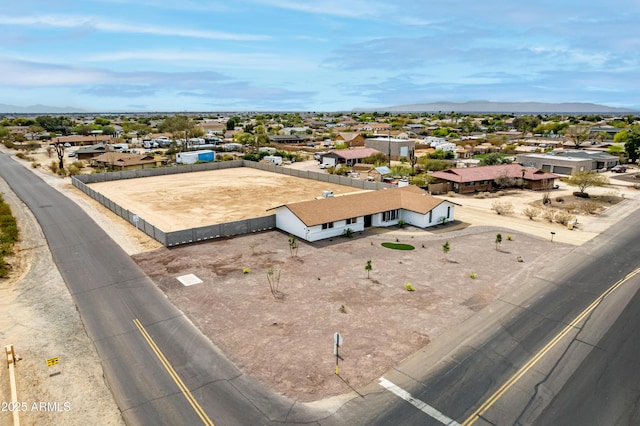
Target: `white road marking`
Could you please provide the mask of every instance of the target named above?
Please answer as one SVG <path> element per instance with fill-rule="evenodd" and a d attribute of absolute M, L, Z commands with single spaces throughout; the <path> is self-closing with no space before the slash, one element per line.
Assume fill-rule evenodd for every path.
<path fill-rule="evenodd" d="M 383 377 L 378 380 L 380 385 L 399 397 L 410 403 L 420 410 L 444 424 L 450 426 L 461 426 L 456 421 L 448 417 L 419 399 L 414 398 L 412 395 L 386 379 Z"/>

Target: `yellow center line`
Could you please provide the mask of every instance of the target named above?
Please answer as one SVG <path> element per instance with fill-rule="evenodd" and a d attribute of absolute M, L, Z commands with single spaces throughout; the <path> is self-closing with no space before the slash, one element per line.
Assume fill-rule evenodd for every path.
<path fill-rule="evenodd" d="M 205 425 L 214 426 L 214 424 L 193 396 L 187 387 L 161 351 L 138 319 L 134 319 L 133 321 L 151 348 L 165 368 L 174 381 L 180 389 L 187 400 L 201 419 Z"/>
<path fill-rule="evenodd" d="M 640 268 L 638 268 L 614 284 L 599 296 L 568 325 L 561 331 L 546 345 L 538 352 L 522 367 L 510 378 L 475 411 L 462 423 L 462 426 L 469 426 L 474 423 L 490 408 L 523 376 L 534 366 L 565 336 L 573 329 L 598 306 L 603 299 L 614 291 L 631 278 L 640 273 Z"/>

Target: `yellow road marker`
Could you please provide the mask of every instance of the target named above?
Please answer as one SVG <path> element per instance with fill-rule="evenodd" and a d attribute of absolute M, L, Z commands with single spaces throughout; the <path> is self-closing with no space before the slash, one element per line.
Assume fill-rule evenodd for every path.
<path fill-rule="evenodd" d="M 205 425 L 214 426 L 214 424 L 193 396 L 161 351 L 138 319 L 134 319 L 133 321 L 151 348 L 165 368 L 174 381 L 178 386 L 187 400 L 201 419 Z"/>
<path fill-rule="evenodd" d="M 474 423 L 490 408 L 523 376 L 534 366 L 565 336 L 573 329 L 600 304 L 603 299 L 614 291 L 631 278 L 640 273 L 640 268 L 638 268 L 611 286 L 597 298 L 586 308 L 568 325 L 537 353 L 492 395 L 462 423 L 462 426 L 469 426 Z"/>

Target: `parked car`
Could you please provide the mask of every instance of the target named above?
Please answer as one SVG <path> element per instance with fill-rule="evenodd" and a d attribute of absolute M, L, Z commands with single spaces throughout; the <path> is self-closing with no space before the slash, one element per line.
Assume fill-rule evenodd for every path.
<path fill-rule="evenodd" d="M 615 165 L 611 170 L 612 172 L 619 173 L 624 173 L 627 171 L 627 167 L 623 165 Z"/>

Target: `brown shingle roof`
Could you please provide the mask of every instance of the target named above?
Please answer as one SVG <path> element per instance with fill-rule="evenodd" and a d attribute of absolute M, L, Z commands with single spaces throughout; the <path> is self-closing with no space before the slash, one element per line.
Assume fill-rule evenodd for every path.
<path fill-rule="evenodd" d="M 144 164 L 151 164 L 155 163 L 154 157 L 149 155 L 141 155 L 124 153 L 112 152 L 108 152 L 95 157 L 92 159 L 96 162 L 105 163 L 116 166 L 123 167 Z"/>
<path fill-rule="evenodd" d="M 428 212 L 444 201 L 428 194 L 420 188 L 412 186 L 385 189 L 335 197 L 319 199 L 289 204 L 279 207 L 286 207 L 307 226 L 311 226 L 368 215 L 401 208 L 423 214 Z"/>
<path fill-rule="evenodd" d="M 502 177 L 518 178 L 522 178 L 522 171 L 525 170 L 524 179 L 531 181 L 558 178 L 555 174 L 541 171 L 537 169 L 523 166 L 519 164 L 503 164 L 501 165 L 485 166 L 465 168 L 458 168 L 435 172 L 431 174 L 431 176 L 445 180 L 459 183 L 498 179 Z"/>
<path fill-rule="evenodd" d="M 360 148 L 362 149 L 344 150 L 333 150 L 329 152 L 335 155 L 346 160 L 360 159 L 365 158 L 381 152 L 377 150 L 372 148 Z"/>

